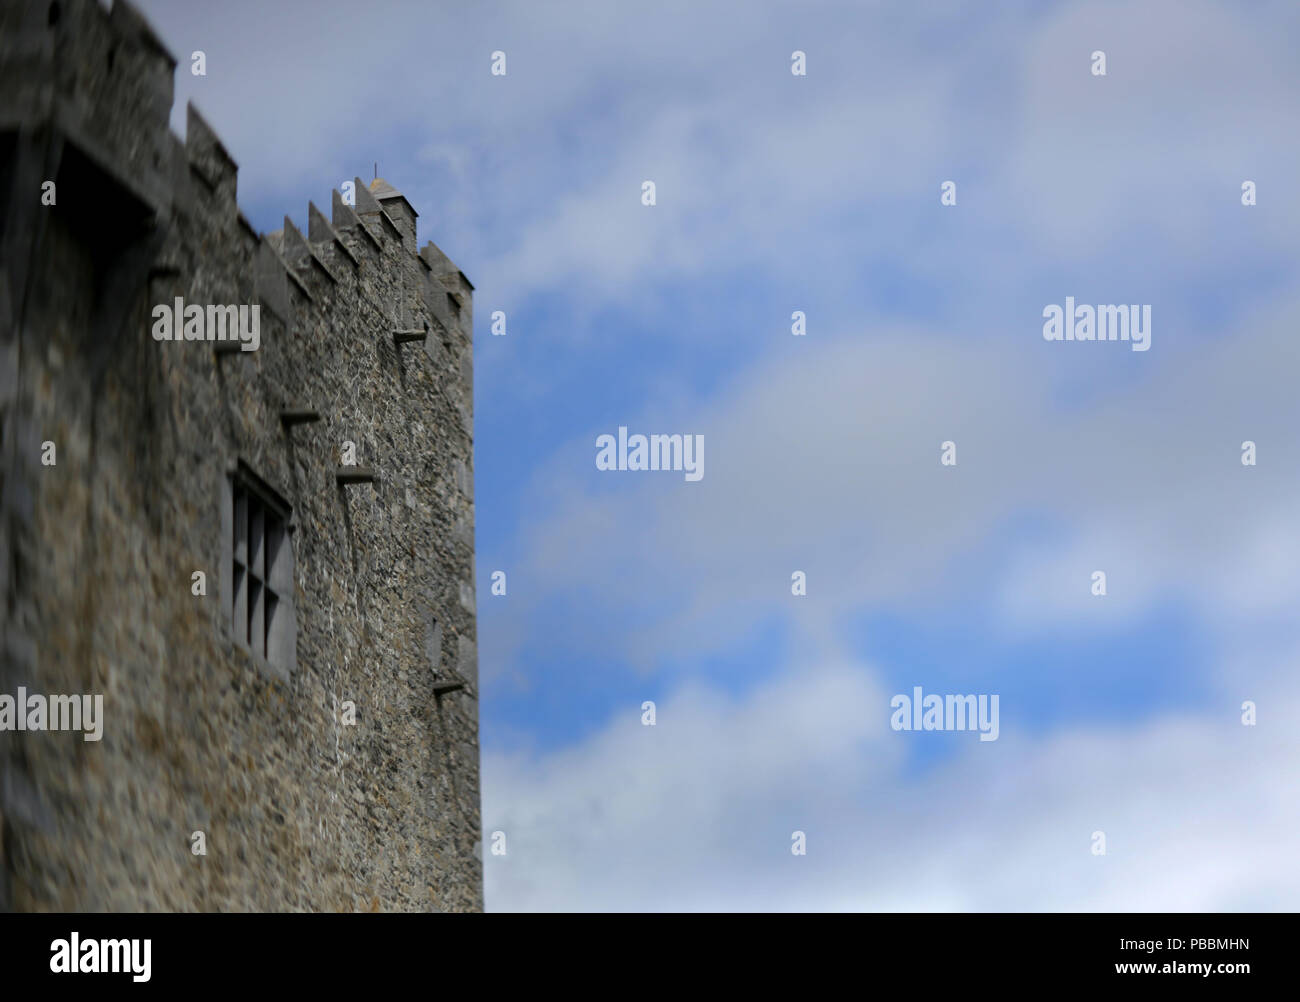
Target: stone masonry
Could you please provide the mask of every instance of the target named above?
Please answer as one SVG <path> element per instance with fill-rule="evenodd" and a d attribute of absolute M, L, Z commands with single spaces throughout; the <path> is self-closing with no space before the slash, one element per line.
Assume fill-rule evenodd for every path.
<path fill-rule="evenodd" d="M 74 731 L 0 729 L 0 910 L 478 910 L 482 908 L 472 484 L 472 285 L 432 242 L 417 251 L 415 208 L 384 180 L 333 195 L 327 212 L 308 205 L 305 225 L 259 236 L 236 204 L 236 161 L 191 105 L 183 141 L 168 128 L 176 60 L 128 2 L 0 2 L 0 694 L 103 694 L 103 736 L 97 743 Z M 248 481 L 287 509 L 278 626 L 290 647 L 277 658 L 236 636 L 252 592 L 237 564 L 243 523 L 233 483 Z M 155 340 L 154 307 L 183 303 L 260 306 L 258 350 L 201 340 Z"/>

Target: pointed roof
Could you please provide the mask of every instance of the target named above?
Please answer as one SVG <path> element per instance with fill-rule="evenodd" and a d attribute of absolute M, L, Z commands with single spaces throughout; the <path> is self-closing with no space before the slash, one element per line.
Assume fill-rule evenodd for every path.
<path fill-rule="evenodd" d="M 392 199 L 401 199 L 414 217 L 419 215 L 403 194 L 382 178 L 376 177 L 368 186 L 371 195 L 382 204 Z"/>

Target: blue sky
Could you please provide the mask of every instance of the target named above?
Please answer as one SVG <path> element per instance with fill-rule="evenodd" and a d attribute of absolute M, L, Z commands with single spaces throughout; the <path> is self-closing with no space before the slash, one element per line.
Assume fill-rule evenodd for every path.
<path fill-rule="evenodd" d="M 175 124 L 192 98 L 240 162 L 239 201 L 258 228 L 272 231 L 374 164 L 420 211 L 420 226 L 475 282 L 475 452 L 484 830 L 506 832 L 507 855 L 484 857 L 489 909 L 1294 909 L 1300 893 L 1295 796 L 1300 510 L 1297 314 L 1300 11 L 1284 3 L 790 4 L 663 3 L 274 4 L 141 4 L 179 58 Z M 891 731 L 889 697 L 912 689 L 1001 694 L 1001 737 Z M 595 437 L 617 430 L 704 435 L 706 476 L 597 471 Z M 1152 347 L 1043 341 L 1042 309 L 1076 301 L 1152 305 Z M 508 336 L 488 335 L 493 310 L 507 312 Z M 206 51 L 207 77 L 188 74 L 193 49 Z M 939 465 L 940 442 L 957 442 L 957 466 Z M 807 313 L 808 336 L 790 336 L 791 311 Z M 790 595 L 792 571 L 807 572 L 808 596 Z M 957 182 L 957 206 L 940 206 L 940 184 Z M 793 50 L 807 52 L 807 77 L 790 75 Z M 1240 724 L 1244 699 L 1258 703 L 1258 725 Z M 807 832 L 808 855 L 791 856 L 793 830 Z M 508 596 L 488 591 L 496 569 L 508 573 Z M 507 53 L 507 76 L 490 75 L 492 51 Z M 657 725 L 640 725 L 642 701 L 657 702 Z M 1245 439 L 1257 442 L 1258 466 L 1240 464 Z M 1109 576 L 1104 599 L 1089 592 L 1095 569 Z M 1257 183 L 1258 205 L 1241 205 L 1242 181 Z M 1106 77 L 1089 72 L 1094 49 L 1107 53 Z M 657 182 L 656 206 L 640 204 L 643 180 Z M 1107 832 L 1107 856 L 1089 850 L 1096 830 Z"/>

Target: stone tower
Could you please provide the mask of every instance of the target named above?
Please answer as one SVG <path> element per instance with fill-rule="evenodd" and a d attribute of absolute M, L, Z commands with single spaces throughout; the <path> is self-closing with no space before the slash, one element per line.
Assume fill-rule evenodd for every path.
<path fill-rule="evenodd" d="M 31 910 L 474 910 L 482 908 L 478 769 L 472 427 L 472 285 L 432 242 L 417 252 L 415 208 L 388 183 L 343 185 L 326 213 L 308 204 L 305 233 L 286 218 L 282 230 L 261 236 L 237 207 L 235 159 L 191 105 L 184 141 L 168 129 L 176 61 L 131 4 L 46 0 L 0 4 L 0 909 Z"/>

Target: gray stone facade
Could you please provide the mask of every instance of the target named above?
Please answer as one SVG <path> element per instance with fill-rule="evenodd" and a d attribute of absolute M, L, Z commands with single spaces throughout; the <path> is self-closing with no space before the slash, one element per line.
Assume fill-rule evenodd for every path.
<path fill-rule="evenodd" d="M 308 206 L 305 233 L 286 218 L 283 230 L 260 236 L 237 208 L 235 160 L 192 106 L 183 142 L 168 127 L 176 60 L 125 0 L 106 10 L 93 0 L 18 3 L 0 2 L 0 646 L 0 694 L 103 694 L 103 738 L 95 743 L 77 732 L 0 730 L 0 908 L 23 910 L 473 910 L 482 909 L 474 583 L 471 283 L 432 242 L 416 252 L 416 210 L 389 184 L 355 182 L 355 207 L 335 192 L 326 211 Z M 260 306 L 259 349 L 199 340 L 154 340 L 154 307 L 183 303 Z M 258 612 L 293 643 L 253 642 L 251 571 L 262 527 L 242 518 L 237 485 L 247 482 L 284 510 L 283 560 L 258 571 L 283 597 Z M 45 182 L 54 181 L 54 205 L 41 204 Z M 195 595 L 195 571 L 206 575 L 206 595 Z M 345 442 L 355 445 L 355 466 L 345 466 Z"/>

